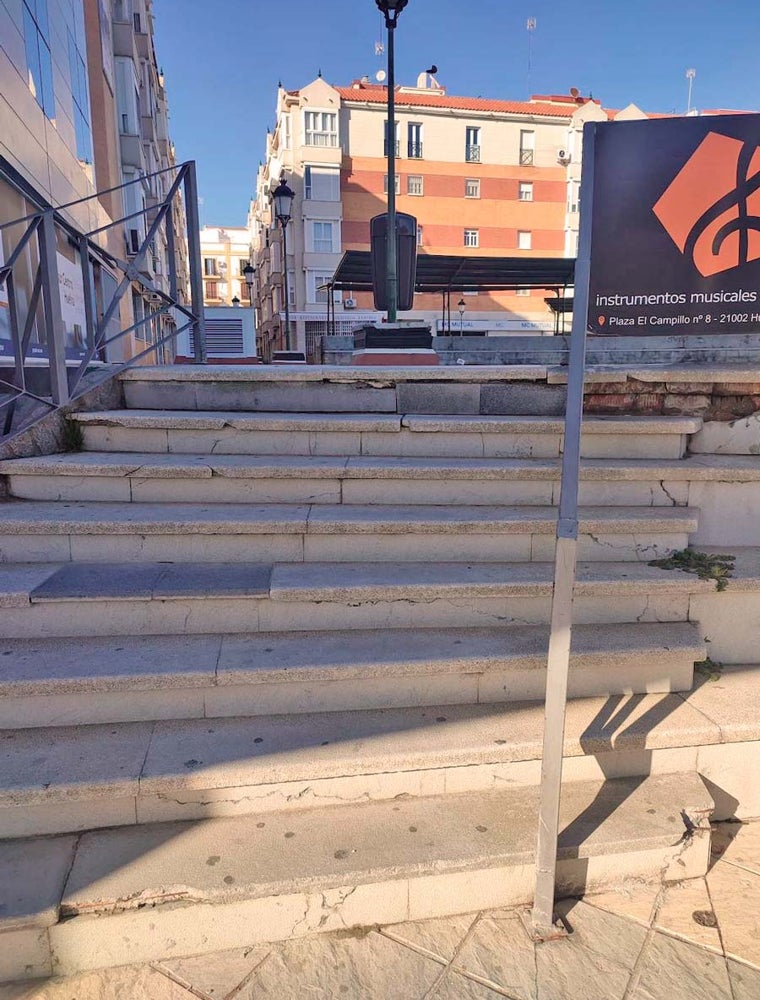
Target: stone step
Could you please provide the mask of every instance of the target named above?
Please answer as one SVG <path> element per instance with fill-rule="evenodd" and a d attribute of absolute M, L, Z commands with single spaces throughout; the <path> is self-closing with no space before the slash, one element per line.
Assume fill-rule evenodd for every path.
<path fill-rule="evenodd" d="M 4 667 L 0 685 L 0 727 L 9 729 L 154 720 L 226 717 L 244 712 L 251 716 L 423 706 L 427 704 L 512 703 L 544 697 L 548 627 L 518 625 L 507 628 L 459 628 L 245 633 L 185 635 L 106 637 L 3 639 L 0 644 Z M 705 645 L 698 626 L 692 623 L 633 623 L 575 626 L 569 690 L 570 698 L 691 689 L 694 662 L 705 659 Z"/>
<path fill-rule="evenodd" d="M 312 504 L 228 504 L 12 501 L 4 504 L 0 521 L 0 562 L 107 561 L 288 562 L 335 561 L 543 561 L 553 558 L 557 512 L 550 507 Z M 645 561 L 685 547 L 698 524 L 698 510 L 679 508 L 603 507 L 580 507 L 579 559 Z"/>
<path fill-rule="evenodd" d="M 235 412 L 131 409 L 71 414 L 83 429 L 85 449 L 98 451 L 273 455 L 509 457 L 555 457 L 561 454 L 564 424 L 561 418 L 489 415 L 433 415 L 423 414 Z M 699 431 L 703 422 L 697 417 L 588 417 L 583 424 L 582 454 L 587 457 L 680 458 L 684 453 L 688 436 Z"/>
<path fill-rule="evenodd" d="M 0 732 L 0 836 L 4 839 L 158 821 L 311 809 L 315 806 L 533 784 L 539 780 L 544 708 L 542 702 L 451 705 L 302 714 L 226 717 L 11 730 Z M 570 700 L 565 738 L 566 781 L 693 769 L 697 748 L 725 743 L 719 726 L 675 693 Z"/>
<path fill-rule="evenodd" d="M 14 979 L 51 972 L 66 976 L 88 969 L 154 961 L 292 938 L 320 931 L 342 930 L 528 903 L 533 891 L 537 794 L 535 789 L 513 788 L 508 790 L 326 807 L 299 814 L 275 813 L 257 825 L 242 817 L 194 823 L 152 824 L 129 830 L 101 830 L 81 836 L 5 844 L 0 850 L 13 904 L 0 919 L 0 943 L 13 943 L 13 958 L 6 965 Z M 663 882 L 703 875 L 709 861 L 711 799 L 694 772 L 680 775 L 580 782 L 566 786 L 562 804 L 558 882 L 563 895 L 616 887 L 632 877 Z"/>
<path fill-rule="evenodd" d="M 549 622 L 554 567 L 550 562 L 484 563 L 365 563 L 294 563 L 290 564 L 70 562 L 59 566 L 46 564 L 45 579 L 30 578 L 30 566 L 9 564 L 0 571 L 0 598 L 5 606 L 3 618 L 5 636 L 36 638 L 61 636 L 194 634 L 235 632 L 464 627 L 539 624 Z M 715 581 L 700 581 L 695 575 L 669 571 L 634 562 L 580 562 L 575 592 L 574 620 L 580 624 L 630 622 L 675 622 L 689 619 L 691 595 L 714 592 Z"/>
<path fill-rule="evenodd" d="M 489 504 L 551 505 L 559 502 L 561 459 L 497 459 L 276 456 L 192 455 L 88 452 L 0 461 L 0 475 L 6 475 L 11 496 L 39 500 L 84 500 L 142 502 L 316 503 L 427 504 L 433 496 L 440 504 Z M 755 458 L 729 456 L 697 457 L 686 459 L 583 459 L 579 502 L 611 505 L 688 506 L 692 491 L 704 484 L 757 484 L 760 480 L 760 465 Z"/>

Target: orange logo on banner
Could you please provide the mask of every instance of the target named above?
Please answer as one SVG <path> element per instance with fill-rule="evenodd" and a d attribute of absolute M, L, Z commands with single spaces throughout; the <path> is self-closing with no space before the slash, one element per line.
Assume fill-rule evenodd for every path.
<path fill-rule="evenodd" d="M 654 207 L 655 214 L 676 245 L 685 256 L 690 256 L 699 272 L 705 277 L 742 266 L 748 262 L 760 259 L 760 147 L 712 131 L 704 139 L 676 176 Z"/>

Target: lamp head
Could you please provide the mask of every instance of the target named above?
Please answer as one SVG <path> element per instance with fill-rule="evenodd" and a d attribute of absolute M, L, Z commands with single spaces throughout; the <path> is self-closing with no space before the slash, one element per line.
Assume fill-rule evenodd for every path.
<path fill-rule="evenodd" d="M 462 298 L 461 298 L 458 303 L 458 308 L 459 312 L 463 315 L 466 308 L 466 304 L 464 299 Z"/>
<path fill-rule="evenodd" d="M 376 0 L 376 4 L 380 11 L 384 14 L 386 26 L 390 28 L 395 27 L 398 17 L 408 3 L 408 0 Z"/>
<path fill-rule="evenodd" d="M 290 188 L 283 177 L 272 195 L 272 199 L 274 206 L 275 215 L 279 222 L 284 226 L 288 223 L 291 217 L 292 204 L 296 194 Z"/>
<path fill-rule="evenodd" d="M 252 286 L 254 281 L 255 269 L 249 262 L 243 269 L 243 274 L 245 281 L 250 290 Z"/>

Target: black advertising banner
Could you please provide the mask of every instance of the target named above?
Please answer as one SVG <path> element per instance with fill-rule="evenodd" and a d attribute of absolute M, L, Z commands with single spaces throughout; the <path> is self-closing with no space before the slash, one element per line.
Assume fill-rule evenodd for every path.
<path fill-rule="evenodd" d="M 594 125 L 595 144 L 588 329 L 596 335 L 642 335 L 760 333 L 760 115 L 748 114 L 658 119 Z"/>

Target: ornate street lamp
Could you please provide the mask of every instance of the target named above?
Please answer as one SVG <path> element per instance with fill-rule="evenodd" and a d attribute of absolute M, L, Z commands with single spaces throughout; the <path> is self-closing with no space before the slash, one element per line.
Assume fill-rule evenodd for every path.
<path fill-rule="evenodd" d="M 465 299 L 460 298 L 458 305 L 458 309 L 460 317 L 460 336 L 463 336 L 463 319 L 466 307 Z"/>
<path fill-rule="evenodd" d="M 285 323 L 286 327 L 285 348 L 288 352 L 291 348 L 291 339 L 289 305 L 288 271 L 287 258 L 287 226 L 291 218 L 292 206 L 295 194 L 285 181 L 283 175 L 278 186 L 271 195 L 272 199 L 275 217 L 282 227 L 283 245 L 284 300 L 285 306 Z"/>
<path fill-rule="evenodd" d="M 395 138 L 395 79 L 394 34 L 399 15 L 407 5 L 408 0 L 376 0 L 376 5 L 384 15 L 388 38 L 387 50 L 388 80 L 387 168 L 388 180 L 388 221 L 386 271 L 388 323 L 395 323 L 397 319 L 398 291 L 398 272 L 396 226 L 395 159 L 396 155 Z"/>
<path fill-rule="evenodd" d="M 250 305 L 253 309 L 253 288 L 255 273 L 255 268 L 249 263 L 247 263 L 242 272 L 248 292 Z"/>

